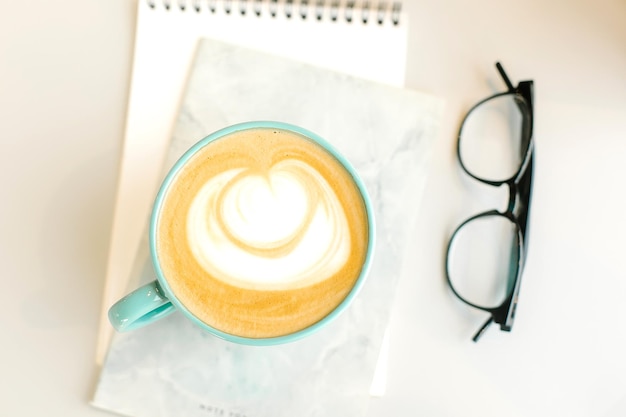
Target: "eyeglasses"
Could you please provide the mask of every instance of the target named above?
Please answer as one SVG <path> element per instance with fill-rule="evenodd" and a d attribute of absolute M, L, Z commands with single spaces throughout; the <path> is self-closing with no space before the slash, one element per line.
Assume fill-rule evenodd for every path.
<path fill-rule="evenodd" d="M 509 332 L 512 328 L 519 296 L 521 277 L 526 258 L 528 237 L 528 220 L 531 198 L 534 148 L 533 139 L 533 81 L 523 81 L 514 87 L 500 64 L 496 62 L 496 68 L 507 87 L 507 91 L 495 94 L 479 102 L 470 109 L 464 118 L 459 129 L 457 145 L 457 157 L 464 172 L 477 181 L 493 187 L 508 186 L 509 200 L 505 211 L 495 209 L 476 214 L 460 224 L 452 234 L 447 249 L 445 270 L 447 282 L 455 296 L 468 305 L 491 314 L 472 339 L 475 343 L 493 322 L 499 324 L 501 330 Z"/>

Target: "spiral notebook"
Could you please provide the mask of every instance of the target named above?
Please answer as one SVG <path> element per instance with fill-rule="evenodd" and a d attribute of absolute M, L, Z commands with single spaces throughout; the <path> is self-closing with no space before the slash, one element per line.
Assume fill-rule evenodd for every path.
<path fill-rule="evenodd" d="M 156 192 L 160 172 L 198 40 L 202 38 L 221 40 L 367 79 L 397 86 L 404 85 L 408 26 L 399 1 L 355 1 L 315 0 L 138 0 L 134 56 L 124 141 L 110 244 L 96 356 L 96 362 L 101 365 L 107 351 L 113 332 L 106 315 L 109 306 L 124 294 L 145 219 Z"/>
<path fill-rule="evenodd" d="M 378 83 L 276 55 L 211 39 L 203 39 L 199 44 L 175 126 L 160 173 L 160 178 L 193 143 L 221 127 L 250 120 L 275 120 L 295 124 L 320 134 L 352 162 L 369 192 L 374 206 L 377 237 L 370 273 L 360 293 L 340 316 L 316 333 L 296 342 L 266 347 L 239 345 L 219 339 L 198 328 L 181 314 L 174 314 L 144 328 L 115 335 L 103 366 L 92 404 L 100 408 L 133 417 L 218 416 L 273 417 L 365 416 L 371 395 L 371 386 L 391 312 L 392 304 L 405 261 L 412 251 L 408 244 L 412 226 L 417 218 L 429 167 L 430 154 L 437 135 L 442 111 L 440 99 L 421 93 Z M 148 254 L 147 215 L 142 222 L 142 241 L 135 256 L 128 290 L 154 278 Z"/>

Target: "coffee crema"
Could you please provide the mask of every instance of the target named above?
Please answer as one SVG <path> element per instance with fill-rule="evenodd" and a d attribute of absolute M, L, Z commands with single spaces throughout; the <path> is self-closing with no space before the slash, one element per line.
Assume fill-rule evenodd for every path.
<path fill-rule="evenodd" d="M 167 189 L 158 216 L 156 243 L 158 261 L 171 291 L 186 308 L 201 321 L 225 333 L 250 338 L 263 338 L 287 335 L 308 327 L 332 312 L 348 294 L 358 279 L 365 261 L 369 237 L 367 211 L 361 194 L 351 175 L 337 159 L 320 145 L 287 129 L 256 128 L 235 132 L 209 143 L 196 152 L 175 175 Z"/>

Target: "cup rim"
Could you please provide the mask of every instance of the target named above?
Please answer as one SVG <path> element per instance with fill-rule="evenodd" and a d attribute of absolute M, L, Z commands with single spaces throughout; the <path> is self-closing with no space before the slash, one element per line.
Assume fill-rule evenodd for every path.
<path fill-rule="evenodd" d="M 172 304 L 196 325 L 221 339 L 240 344 L 260 346 L 274 345 L 295 341 L 305 337 L 319 330 L 340 315 L 352 302 L 363 286 L 369 273 L 373 257 L 376 238 L 376 232 L 373 205 L 364 183 L 354 167 L 334 146 L 317 134 L 304 128 L 287 123 L 275 121 L 251 121 L 232 125 L 213 132 L 196 143 L 181 156 L 168 172 L 159 189 L 152 210 L 149 227 L 149 243 L 151 259 L 158 280 Z M 176 175 L 192 156 L 209 143 L 236 132 L 262 128 L 286 130 L 309 138 L 321 146 L 340 162 L 343 167 L 348 171 L 357 187 L 365 205 L 368 225 L 368 241 L 365 258 L 359 275 L 355 283 L 346 296 L 330 313 L 311 325 L 295 332 L 279 336 L 263 338 L 252 338 L 231 334 L 218 329 L 202 321 L 180 302 L 171 289 L 159 264 L 156 243 L 157 225 L 160 212 L 168 189 Z"/>

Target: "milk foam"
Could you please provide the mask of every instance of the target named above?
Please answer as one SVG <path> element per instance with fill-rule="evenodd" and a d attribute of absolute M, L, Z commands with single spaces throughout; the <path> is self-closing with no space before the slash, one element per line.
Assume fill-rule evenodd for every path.
<path fill-rule="evenodd" d="M 189 208 L 187 220 L 187 239 L 193 255 L 202 268 L 216 278 L 240 287 L 255 289 L 282 289 L 303 287 L 323 280 L 338 272 L 349 259 L 351 248 L 350 232 L 347 219 L 339 200 L 326 180 L 313 168 L 301 160 L 285 159 L 270 168 L 268 172 L 260 172 L 246 168 L 233 168 L 208 179 L 194 198 Z"/>
<path fill-rule="evenodd" d="M 260 128 L 234 132 L 199 149 L 174 176 L 163 201 L 156 226 L 158 261 L 171 292 L 200 321 L 229 334 L 253 338 L 274 337 L 293 333 L 310 326 L 328 315 L 346 298 L 360 277 L 368 254 L 369 237 L 368 214 L 362 194 L 352 175 L 332 153 L 302 135 L 285 130 Z"/>

